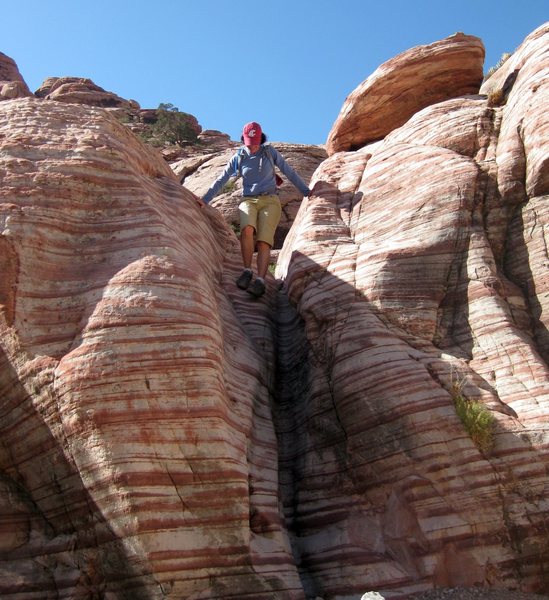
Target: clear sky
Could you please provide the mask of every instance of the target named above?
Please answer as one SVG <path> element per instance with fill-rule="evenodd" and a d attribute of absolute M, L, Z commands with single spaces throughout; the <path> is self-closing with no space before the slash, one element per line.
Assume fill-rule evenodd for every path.
<path fill-rule="evenodd" d="M 98 85 L 125 98 L 137 100 L 142 108 L 155 108 L 161 103 L 169 103 L 195 116 L 204 129 L 218 129 L 239 140 L 243 123 L 253 120 L 260 121 L 270 140 L 322 145 L 347 95 L 388 59 L 412 47 L 433 42 L 459 31 L 480 37 L 486 48 L 485 72 L 498 61 L 504 52 L 513 52 L 528 34 L 549 19 L 549 0 L 220 0 L 3 0 L 1 7 L 0 51 L 14 59 L 32 92 L 49 76 L 73 76 L 90 78 Z"/>

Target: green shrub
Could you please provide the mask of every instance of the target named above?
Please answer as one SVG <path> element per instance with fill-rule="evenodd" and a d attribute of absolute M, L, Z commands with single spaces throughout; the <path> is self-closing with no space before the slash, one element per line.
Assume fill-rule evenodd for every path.
<path fill-rule="evenodd" d="M 178 111 L 178 108 L 168 103 L 160 103 L 156 112 L 157 117 L 155 122 L 151 125 L 150 129 L 144 137 L 146 141 L 154 145 L 161 146 L 167 144 L 174 144 L 183 145 L 187 143 L 196 143 L 198 134 L 194 121 L 194 117 L 186 113 Z"/>
<path fill-rule="evenodd" d="M 458 383 L 453 383 L 453 398 L 456 412 L 468 434 L 477 448 L 484 454 L 489 454 L 493 448 L 494 444 L 494 438 L 495 420 L 491 412 L 481 402 L 468 399 L 462 393 L 462 384 Z"/>

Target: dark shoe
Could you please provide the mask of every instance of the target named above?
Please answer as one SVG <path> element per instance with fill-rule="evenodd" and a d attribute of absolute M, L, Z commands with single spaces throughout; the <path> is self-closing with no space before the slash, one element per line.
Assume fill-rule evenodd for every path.
<path fill-rule="evenodd" d="M 236 283 L 239 288 L 244 290 L 248 288 L 251 282 L 253 275 L 252 271 L 246 270 L 244 270 L 241 274 L 236 281 Z"/>
<path fill-rule="evenodd" d="M 259 279 L 255 279 L 255 280 L 251 286 L 247 290 L 248 292 L 256 297 L 258 297 L 262 296 L 265 292 L 265 283 Z"/>

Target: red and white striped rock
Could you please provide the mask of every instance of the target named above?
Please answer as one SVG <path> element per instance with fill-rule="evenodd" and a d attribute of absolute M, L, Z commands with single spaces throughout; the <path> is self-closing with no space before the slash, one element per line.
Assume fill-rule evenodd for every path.
<path fill-rule="evenodd" d="M 273 369 L 273 342 L 268 323 L 270 301 L 254 302 L 233 284 L 240 265 L 238 242 L 215 209 L 199 207 L 193 194 L 181 187 L 166 162 L 104 111 L 84 106 L 28 99 L 0 103 L 0 241 L 1 247 L 0 326 L 1 408 L 0 551 L 4 566 L 0 572 L 0 596 L 30 598 L 78 597 L 219 598 L 229 594 L 244 598 L 304 597 L 279 513 L 276 439 L 270 409 Z"/>
<path fill-rule="evenodd" d="M 424 107 L 378 141 L 351 152 L 337 152 L 324 161 L 313 178 L 316 195 L 304 201 L 279 257 L 280 290 L 270 277 L 266 297 L 256 302 L 233 284 L 240 267 L 239 244 L 218 209 L 200 206 L 161 157 L 100 108 L 34 99 L 0 102 L 0 596 L 5 599 L 104 598 L 260 599 L 357 598 L 373 588 L 392 600 L 432 587 L 475 584 L 540 592 L 546 584 L 549 381 L 547 211 L 547 28 L 539 28 L 517 51 L 519 70 L 502 106 L 492 106 L 489 98 L 467 95 Z M 456 390 L 485 404 L 497 421 L 494 449 L 479 451 L 455 414 L 453 399 Z"/>
<path fill-rule="evenodd" d="M 491 107 L 486 96 L 459 97 L 424 108 L 382 140 L 352 152 L 337 152 L 321 165 L 313 179 L 316 195 L 305 200 L 279 257 L 278 275 L 284 278 L 290 302 L 281 306 L 279 376 L 283 379 L 278 416 L 284 505 L 293 543 L 298 549 L 304 578 L 321 597 L 359 597 L 364 590 L 376 589 L 389 598 L 401 598 L 428 585 L 453 586 L 478 584 L 544 592 L 547 499 L 549 427 L 548 255 L 543 231 L 549 226 L 547 171 L 549 155 L 546 108 L 549 104 L 549 29 L 546 25 L 527 39 L 507 69 L 522 65 L 504 106 Z M 494 449 L 488 455 L 477 450 L 455 414 L 452 397 L 458 386 L 467 397 L 481 400 L 497 421 Z"/>
<path fill-rule="evenodd" d="M 539 108 L 546 97 L 549 75 L 549 25 L 545 24 L 529 35 L 521 46 L 503 65 L 499 70 L 482 85 L 481 93 L 489 94 L 499 90 L 506 96 L 506 102 L 502 110 L 504 117 L 498 143 L 497 163 L 499 192 L 510 202 L 522 202 L 525 194 L 530 198 L 547 194 L 549 190 L 549 159 L 545 150 L 547 138 L 549 134 L 549 117 L 546 110 Z"/>
<path fill-rule="evenodd" d="M 329 134 L 326 146 L 328 154 L 360 148 L 370 142 L 381 139 L 393 130 L 402 125 L 412 116 L 423 108 L 451 98 L 478 92 L 483 77 L 484 47 L 481 40 L 476 37 L 458 33 L 428 45 L 417 46 L 400 54 L 383 64 L 348 96 Z"/>

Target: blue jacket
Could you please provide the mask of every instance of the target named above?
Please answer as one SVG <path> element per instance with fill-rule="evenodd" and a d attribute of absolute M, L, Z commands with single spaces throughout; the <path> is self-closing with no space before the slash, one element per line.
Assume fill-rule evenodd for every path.
<path fill-rule="evenodd" d="M 274 164 L 285 175 L 304 196 L 308 196 L 311 191 L 299 176 L 288 164 L 279 152 L 272 146 L 264 144 L 256 154 L 251 155 L 245 146 L 241 147 L 231 158 L 221 175 L 216 180 L 204 196 L 203 200 L 207 205 L 219 192 L 231 176 L 242 175 L 243 181 L 243 196 L 255 196 L 265 194 L 276 194 L 277 190 L 276 185 Z"/>

